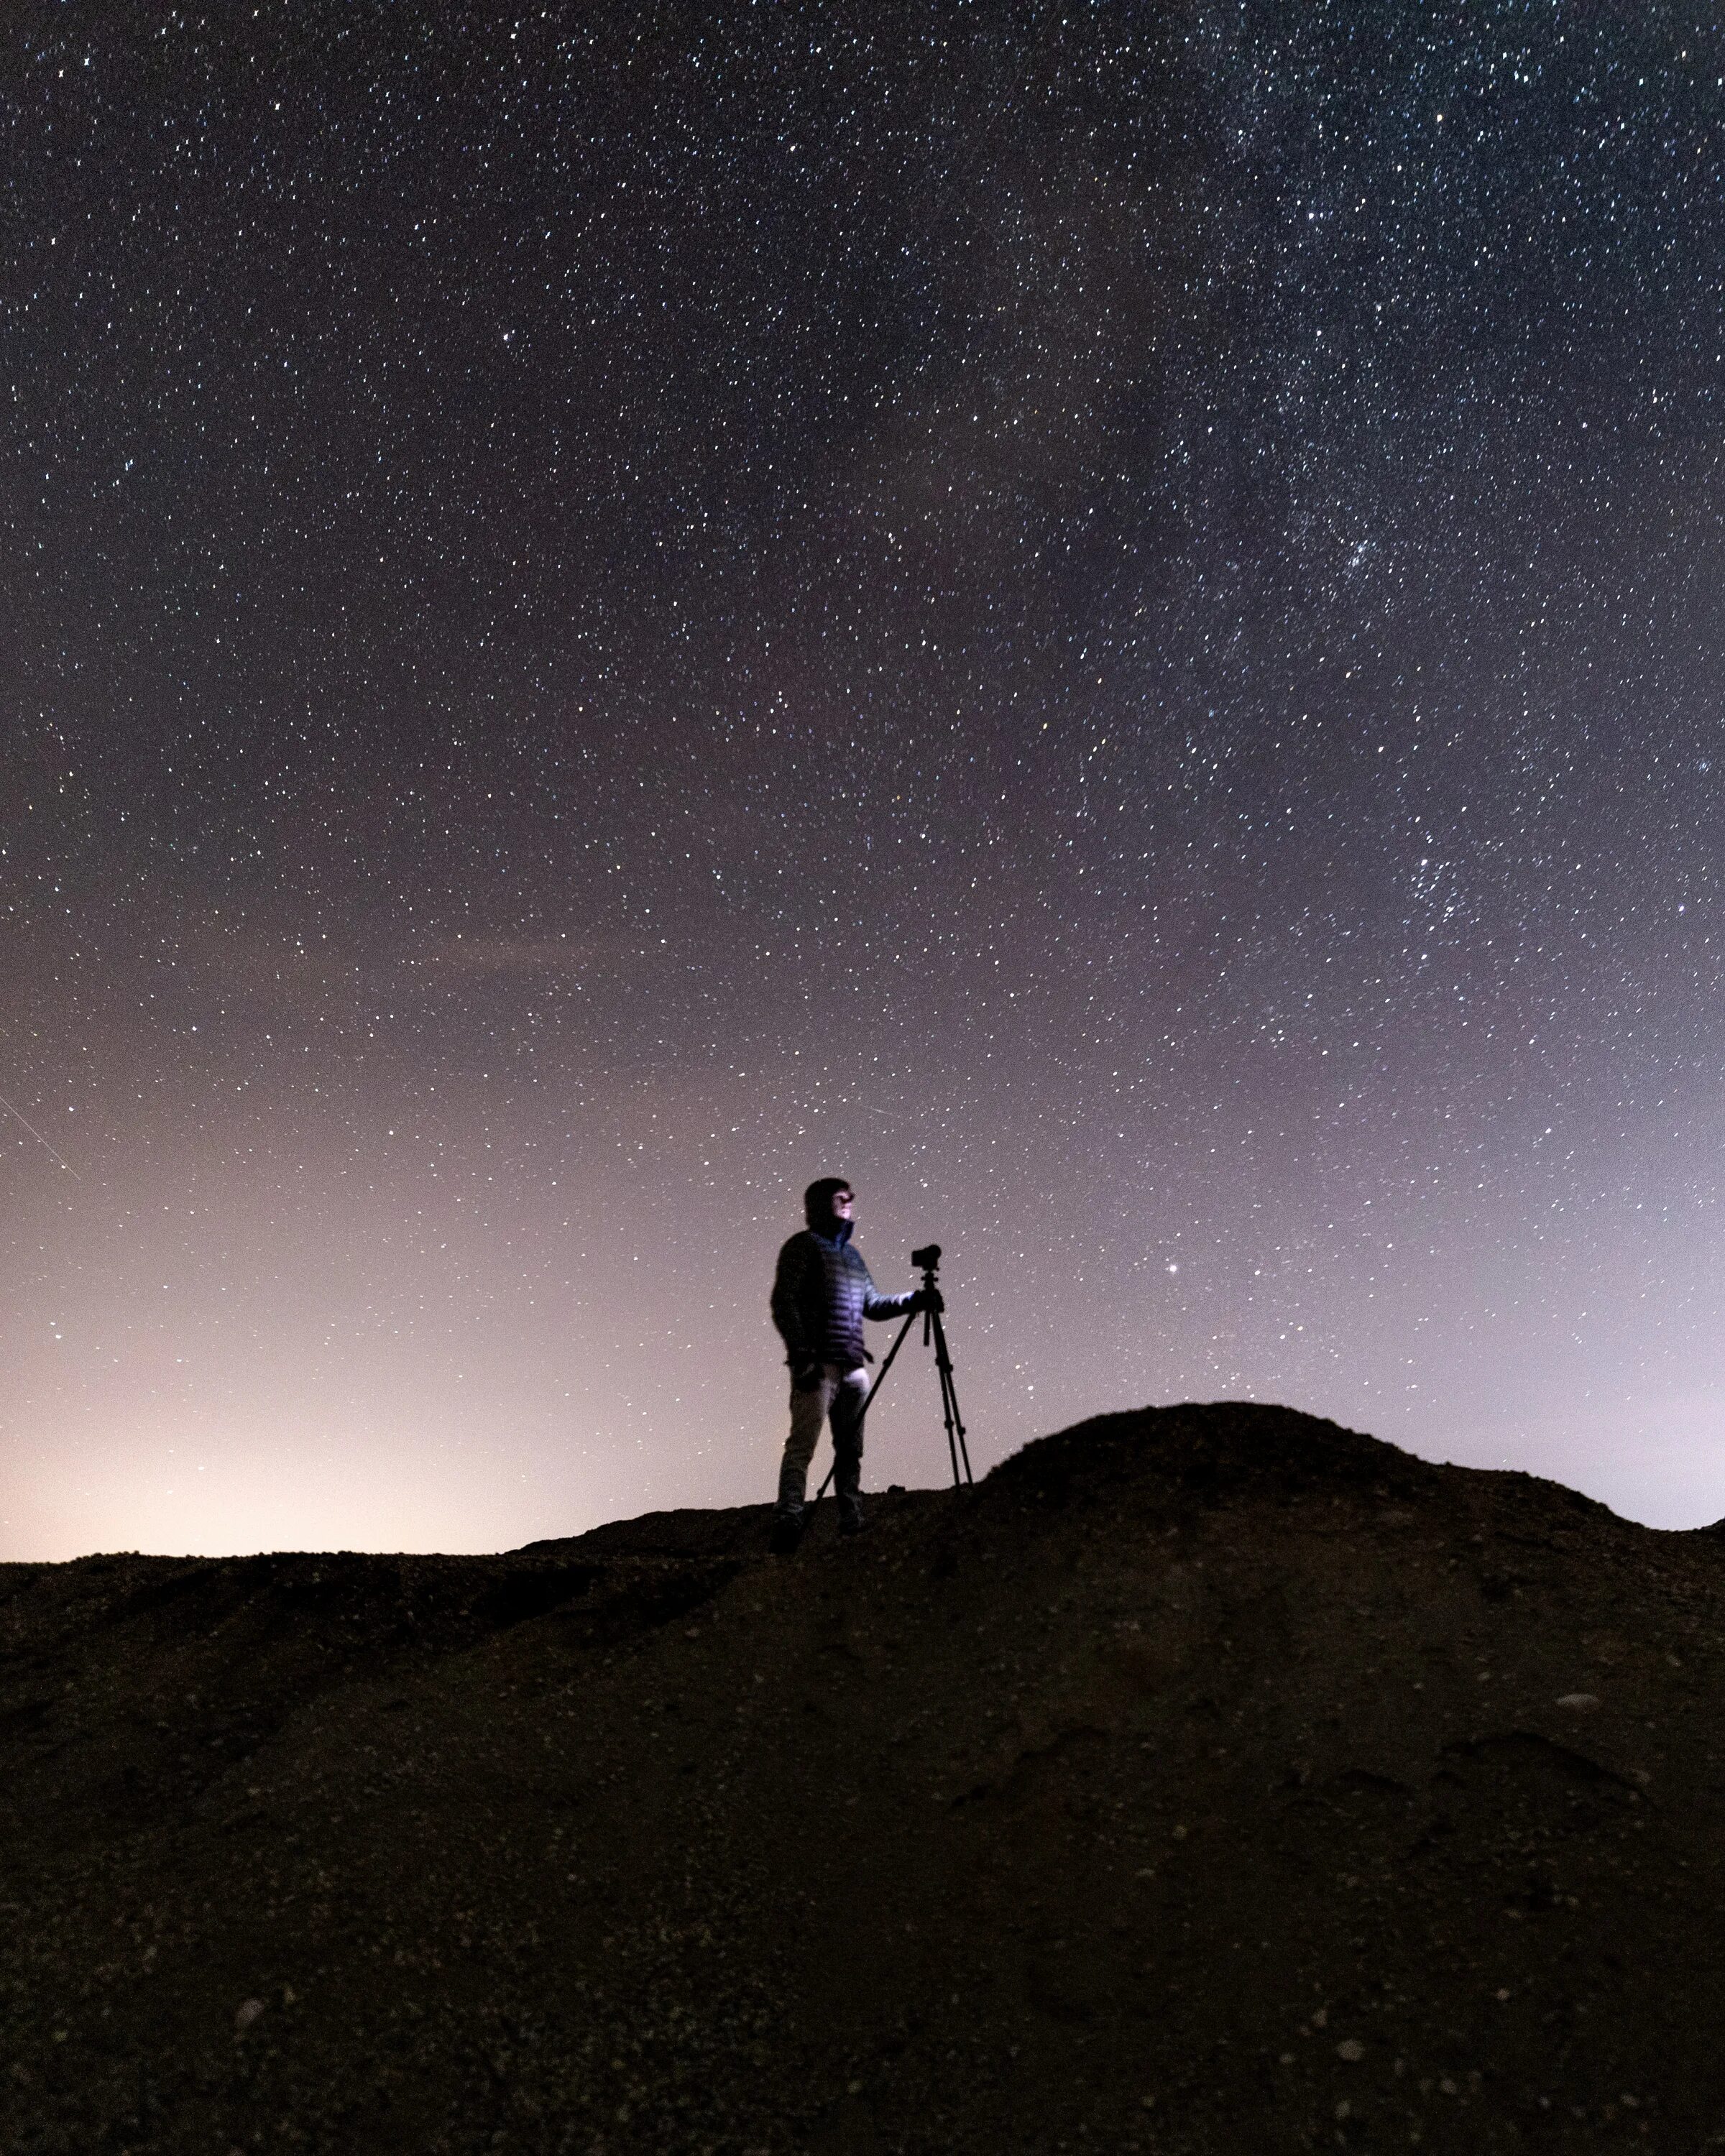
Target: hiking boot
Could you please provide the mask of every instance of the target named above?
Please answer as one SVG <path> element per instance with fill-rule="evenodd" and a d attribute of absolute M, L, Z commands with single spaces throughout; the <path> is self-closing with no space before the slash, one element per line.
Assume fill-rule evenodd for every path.
<path fill-rule="evenodd" d="M 865 1522 L 861 1513 L 854 1512 L 843 1514 L 839 1517 L 838 1532 L 840 1536 L 845 1537 L 855 1537 L 864 1531 Z"/>
<path fill-rule="evenodd" d="M 804 1521 L 802 1514 L 779 1513 L 773 1521 L 769 1538 L 769 1549 L 773 1553 L 783 1555 L 794 1554 L 798 1548 L 804 1532 Z"/>

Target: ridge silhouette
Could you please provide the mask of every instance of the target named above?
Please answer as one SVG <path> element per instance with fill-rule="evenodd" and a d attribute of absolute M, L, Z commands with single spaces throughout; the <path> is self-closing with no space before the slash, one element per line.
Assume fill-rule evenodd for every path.
<path fill-rule="evenodd" d="M 0 2148 L 13 2151 L 634 2152 L 1430 2149 L 1704 2148 L 1718 2133 L 1722 1786 L 1714 1711 L 1725 1672 L 1725 1563 L 1716 1531 L 1660 1534 L 1533 1477 L 1437 1466 L 1293 1410 L 1226 1403 L 1115 1414 L 1038 1441 L 970 1488 L 875 1496 L 867 1536 L 841 1545 L 821 1521 L 793 1560 L 765 1554 L 768 1507 L 655 1514 L 490 1558 L 297 1554 L 211 1561 L 118 1556 L 1 1567 Z"/>

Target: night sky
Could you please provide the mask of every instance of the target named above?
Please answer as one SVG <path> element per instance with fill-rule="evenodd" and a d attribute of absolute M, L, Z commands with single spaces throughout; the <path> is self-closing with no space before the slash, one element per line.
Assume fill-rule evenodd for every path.
<path fill-rule="evenodd" d="M 1725 1515 L 1721 1255 L 1725 39 L 1714 8 L 1585 0 L 1019 5 L 418 6 L 371 0 L 194 8 L 39 1 L 8 13 L 0 67 L 0 680 L 4 685 L 0 1064 L 0 1557 L 285 1547 L 493 1549 L 655 1507 L 768 1501 L 786 1419 L 769 1276 L 811 1176 L 855 1179 L 860 1244 L 883 1287 L 911 1286 L 911 1245 L 941 1240 L 957 1377 L 978 1472 L 1040 1432 L 1143 1402 L 1245 1395 L 1325 1414 L 1430 1456 L 1548 1473 L 1664 1526 Z M 869 1482 L 945 1478 L 934 1370 L 907 1348 L 870 1422 Z"/>

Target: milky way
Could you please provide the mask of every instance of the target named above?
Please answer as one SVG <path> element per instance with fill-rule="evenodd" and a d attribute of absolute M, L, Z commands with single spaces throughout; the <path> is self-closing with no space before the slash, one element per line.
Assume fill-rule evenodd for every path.
<path fill-rule="evenodd" d="M 1091 1412 L 1189 1397 L 1279 1399 L 1438 1456 L 1548 1472 L 1666 1525 L 1725 1514 L 1719 884 L 1725 41 L 1710 9 L 1573 4 L 553 7 L 533 13 L 280 0 L 253 11 L 28 6 L 5 33 L 3 1092 L 70 1165 L 4 1118 L 1 1554 L 312 1546 L 492 1548 L 659 1506 L 766 1500 L 783 1429 L 783 1376 L 764 1306 L 773 1255 L 814 1174 L 856 1179 L 860 1241 L 883 1286 L 909 1286 L 911 1244 L 944 1243 L 952 1350 L 978 1466 Z M 932 1369 L 906 1352 L 871 1423 L 870 1479 L 934 1481 L 946 1471 Z"/>

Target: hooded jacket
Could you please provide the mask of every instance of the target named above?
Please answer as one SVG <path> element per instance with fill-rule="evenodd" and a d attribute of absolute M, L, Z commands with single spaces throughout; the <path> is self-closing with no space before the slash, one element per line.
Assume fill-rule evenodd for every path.
<path fill-rule="evenodd" d="M 906 1313 L 916 1291 L 886 1296 L 877 1291 L 860 1254 L 853 1245 L 851 1223 L 835 1221 L 830 1233 L 809 1228 L 788 1239 L 779 1252 L 770 1306 L 773 1320 L 786 1345 L 788 1363 L 793 1367 L 814 1363 L 832 1363 L 847 1371 L 861 1368 L 871 1359 L 864 1346 L 863 1320 L 886 1319 Z"/>

